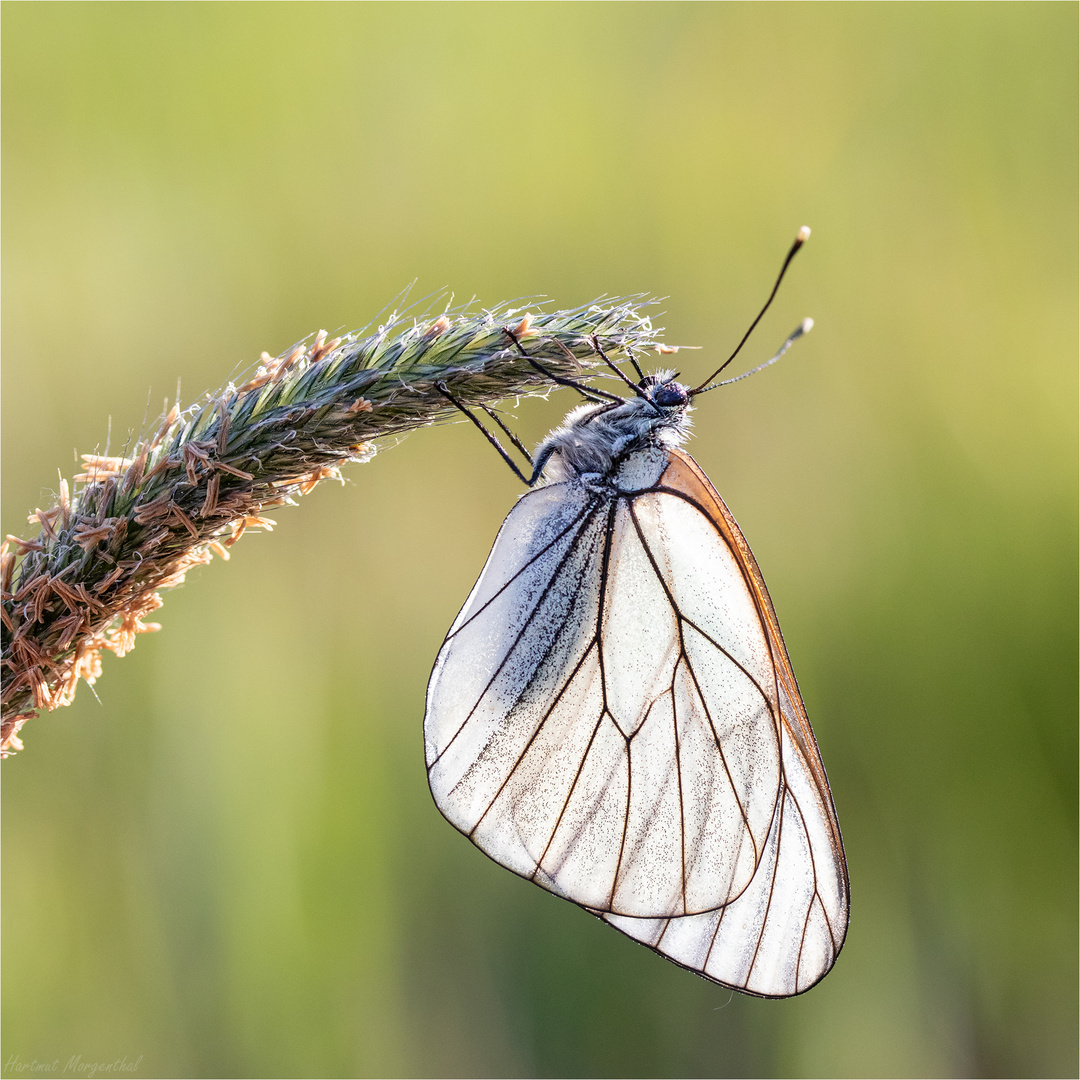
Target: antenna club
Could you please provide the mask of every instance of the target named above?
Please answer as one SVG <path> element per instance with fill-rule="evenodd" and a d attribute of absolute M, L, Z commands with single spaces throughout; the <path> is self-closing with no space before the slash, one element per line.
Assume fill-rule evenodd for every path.
<path fill-rule="evenodd" d="M 813 329 L 814 321 L 812 317 L 808 317 L 803 320 L 800 329 L 802 334 L 808 334 Z"/>
<path fill-rule="evenodd" d="M 787 253 L 777 278 L 765 303 L 732 353 L 716 371 L 699 386 L 692 391 L 693 394 L 704 392 L 707 386 L 735 359 L 758 324 L 770 306 L 776 294 L 791 262 L 810 233 L 809 227 L 804 226 L 800 229 L 795 241 Z M 800 333 L 806 332 L 800 329 L 792 339 Z"/>

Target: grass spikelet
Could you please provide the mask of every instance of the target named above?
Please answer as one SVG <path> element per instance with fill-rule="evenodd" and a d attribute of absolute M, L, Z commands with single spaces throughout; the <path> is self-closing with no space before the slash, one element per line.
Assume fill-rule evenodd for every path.
<path fill-rule="evenodd" d="M 330 338 L 324 330 L 273 358 L 264 352 L 253 375 L 185 408 L 169 408 L 152 435 L 139 439 L 124 458 L 87 453 L 71 487 L 62 479 L 55 505 L 29 516 L 38 533 L 27 540 L 11 534 L 0 547 L 0 642 L 2 646 L 0 757 L 22 748 L 18 733 L 28 718 L 71 703 L 81 679 L 92 685 L 101 674 L 101 653 L 127 654 L 140 634 L 160 629 L 148 616 L 163 604 L 159 593 L 181 583 L 192 568 L 227 554 L 248 528 L 272 529 L 266 510 L 292 502 L 326 479 L 341 479 L 340 467 L 372 458 L 377 440 L 459 415 L 435 384 L 442 383 L 463 404 L 480 407 L 513 397 L 546 392 L 553 386 L 511 343 L 508 327 L 531 355 L 560 377 L 587 375 L 597 359 L 592 338 L 615 360 L 657 346 L 656 332 L 643 312 L 646 301 L 624 299 L 546 314 L 505 308 L 489 311 L 450 310 L 425 318 L 392 318 L 375 332 Z"/>

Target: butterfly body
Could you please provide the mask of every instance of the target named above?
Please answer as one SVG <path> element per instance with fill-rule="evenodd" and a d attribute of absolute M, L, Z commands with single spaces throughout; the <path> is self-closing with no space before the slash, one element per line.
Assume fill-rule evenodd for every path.
<path fill-rule="evenodd" d="M 444 641 L 429 683 L 424 730 L 429 783 L 439 810 L 491 858 L 548 890 L 574 901 L 636 940 L 714 981 L 760 996 L 786 996 L 807 990 L 831 968 L 847 930 L 848 889 L 842 844 L 829 788 L 764 581 L 735 521 L 697 464 L 679 448 L 689 433 L 690 392 L 665 371 L 642 380 L 635 398 L 577 407 L 536 451 L 543 480 L 519 500 L 501 529 L 484 570 Z"/>
<path fill-rule="evenodd" d="M 550 434 L 537 449 L 536 464 L 543 469 L 543 481 L 578 481 L 600 487 L 615 485 L 618 467 L 634 452 L 651 448 L 671 448 L 682 444 L 689 435 L 691 407 L 688 388 L 676 382 L 671 371 L 661 371 L 643 381 L 642 395 L 629 398 L 613 408 L 609 405 L 583 404 L 570 412 L 562 425 Z"/>

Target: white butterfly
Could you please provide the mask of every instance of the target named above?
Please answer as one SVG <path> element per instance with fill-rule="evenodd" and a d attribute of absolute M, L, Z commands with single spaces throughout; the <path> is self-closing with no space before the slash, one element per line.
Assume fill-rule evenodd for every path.
<path fill-rule="evenodd" d="M 699 466 L 679 447 L 689 429 L 690 390 L 662 372 L 642 379 L 632 399 L 580 405 L 537 449 L 536 487 L 521 498 L 503 523 L 485 567 L 440 650 L 428 687 L 425 738 L 429 784 L 439 811 L 492 859 L 550 891 L 576 902 L 627 935 L 707 978 L 747 993 L 774 998 L 802 993 L 828 973 L 842 945 L 848 921 L 848 882 L 842 842 L 829 787 L 764 580 L 736 522 Z"/>

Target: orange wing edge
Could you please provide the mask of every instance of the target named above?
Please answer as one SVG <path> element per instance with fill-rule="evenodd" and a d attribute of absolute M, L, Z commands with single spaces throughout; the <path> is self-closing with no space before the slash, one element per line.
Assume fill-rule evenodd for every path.
<path fill-rule="evenodd" d="M 777 675 L 795 712 L 796 728 L 792 726 L 782 709 L 778 709 L 780 722 L 787 726 L 806 761 L 828 814 L 834 854 L 843 870 L 845 894 L 850 895 L 844 847 L 830 787 L 786 648 L 775 610 L 756 560 L 735 519 L 702 469 L 688 454 L 676 447 L 668 450 L 670 461 L 659 480 L 658 489 L 668 488 L 688 498 L 702 510 L 721 534 L 740 567 L 753 596 L 767 637 Z"/>

